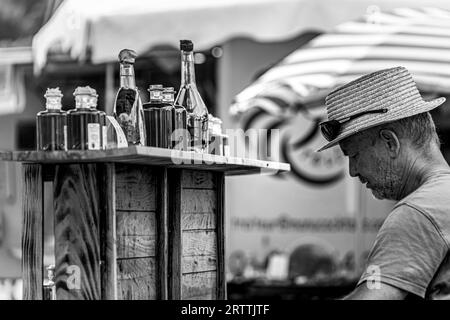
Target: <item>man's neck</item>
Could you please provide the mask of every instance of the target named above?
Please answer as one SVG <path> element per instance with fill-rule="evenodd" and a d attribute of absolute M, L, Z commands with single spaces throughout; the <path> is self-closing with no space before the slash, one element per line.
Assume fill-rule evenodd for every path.
<path fill-rule="evenodd" d="M 405 171 L 402 176 L 403 178 L 402 188 L 399 193 L 397 198 L 398 200 L 402 199 L 419 188 L 421 186 L 439 171 L 446 170 L 450 170 L 449 166 L 443 157 L 439 150 L 433 150 L 431 155 L 423 156 L 425 155 L 417 155 L 411 159 L 410 164 L 405 169 Z"/>

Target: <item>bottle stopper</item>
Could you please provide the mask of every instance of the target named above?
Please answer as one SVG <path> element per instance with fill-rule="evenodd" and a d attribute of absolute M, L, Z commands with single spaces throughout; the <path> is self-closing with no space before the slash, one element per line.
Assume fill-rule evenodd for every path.
<path fill-rule="evenodd" d="M 180 40 L 180 50 L 184 51 L 189 52 L 193 51 L 193 42 L 190 40 Z"/>
<path fill-rule="evenodd" d="M 60 90 L 59 87 L 55 87 L 57 88 L 47 88 L 46 93 L 44 95 L 45 98 L 52 97 L 63 97 L 63 95 Z"/>
<path fill-rule="evenodd" d="M 137 56 L 137 54 L 134 50 L 128 49 L 124 49 L 122 50 L 121 50 L 118 56 L 120 64 L 121 63 L 123 63 L 134 64 Z"/>

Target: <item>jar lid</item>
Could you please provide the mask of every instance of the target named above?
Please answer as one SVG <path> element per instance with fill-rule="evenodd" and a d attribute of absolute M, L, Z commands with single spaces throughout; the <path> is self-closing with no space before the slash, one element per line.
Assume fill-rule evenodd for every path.
<path fill-rule="evenodd" d="M 47 88 L 46 93 L 44 95 L 45 98 L 52 97 L 63 97 L 63 95 L 60 90 L 59 87 L 55 87 L 57 88 Z"/>
<path fill-rule="evenodd" d="M 74 96 L 81 95 L 91 95 L 92 93 L 92 88 L 88 86 L 84 86 L 86 87 L 77 87 L 74 92 L 73 94 Z"/>
<path fill-rule="evenodd" d="M 163 90 L 163 85 L 157 84 L 153 85 L 150 85 L 148 89 L 148 91 L 155 90 Z"/>

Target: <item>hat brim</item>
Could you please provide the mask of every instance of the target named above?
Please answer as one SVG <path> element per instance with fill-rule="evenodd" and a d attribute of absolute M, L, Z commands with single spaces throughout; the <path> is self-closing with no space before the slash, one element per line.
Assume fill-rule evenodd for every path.
<path fill-rule="evenodd" d="M 407 110 L 398 110 L 393 114 L 389 112 L 375 116 L 369 116 L 372 121 L 368 121 L 363 123 L 359 126 L 354 127 L 350 130 L 343 129 L 341 134 L 339 135 L 333 140 L 329 142 L 316 151 L 320 152 L 334 146 L 344 139 L 349 137 L 357 133 L 368 129 L 376 126 L 395 121 L 422 113 L 430 111 L 443 104 L 447 100 L 443 96 L 430 101 L 424 101 Z"/>

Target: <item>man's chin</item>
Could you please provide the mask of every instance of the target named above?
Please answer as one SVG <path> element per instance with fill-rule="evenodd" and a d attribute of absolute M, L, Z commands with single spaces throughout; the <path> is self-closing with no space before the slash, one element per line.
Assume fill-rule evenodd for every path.
<path fill-rule="evenodd" d="M 375 198 L 379 200 L 383 200 L 387 198 L 386 197 L 382 192 L 380 192 L 376 189 L 374 189 L 370 188 L 372 194 Z"/>

